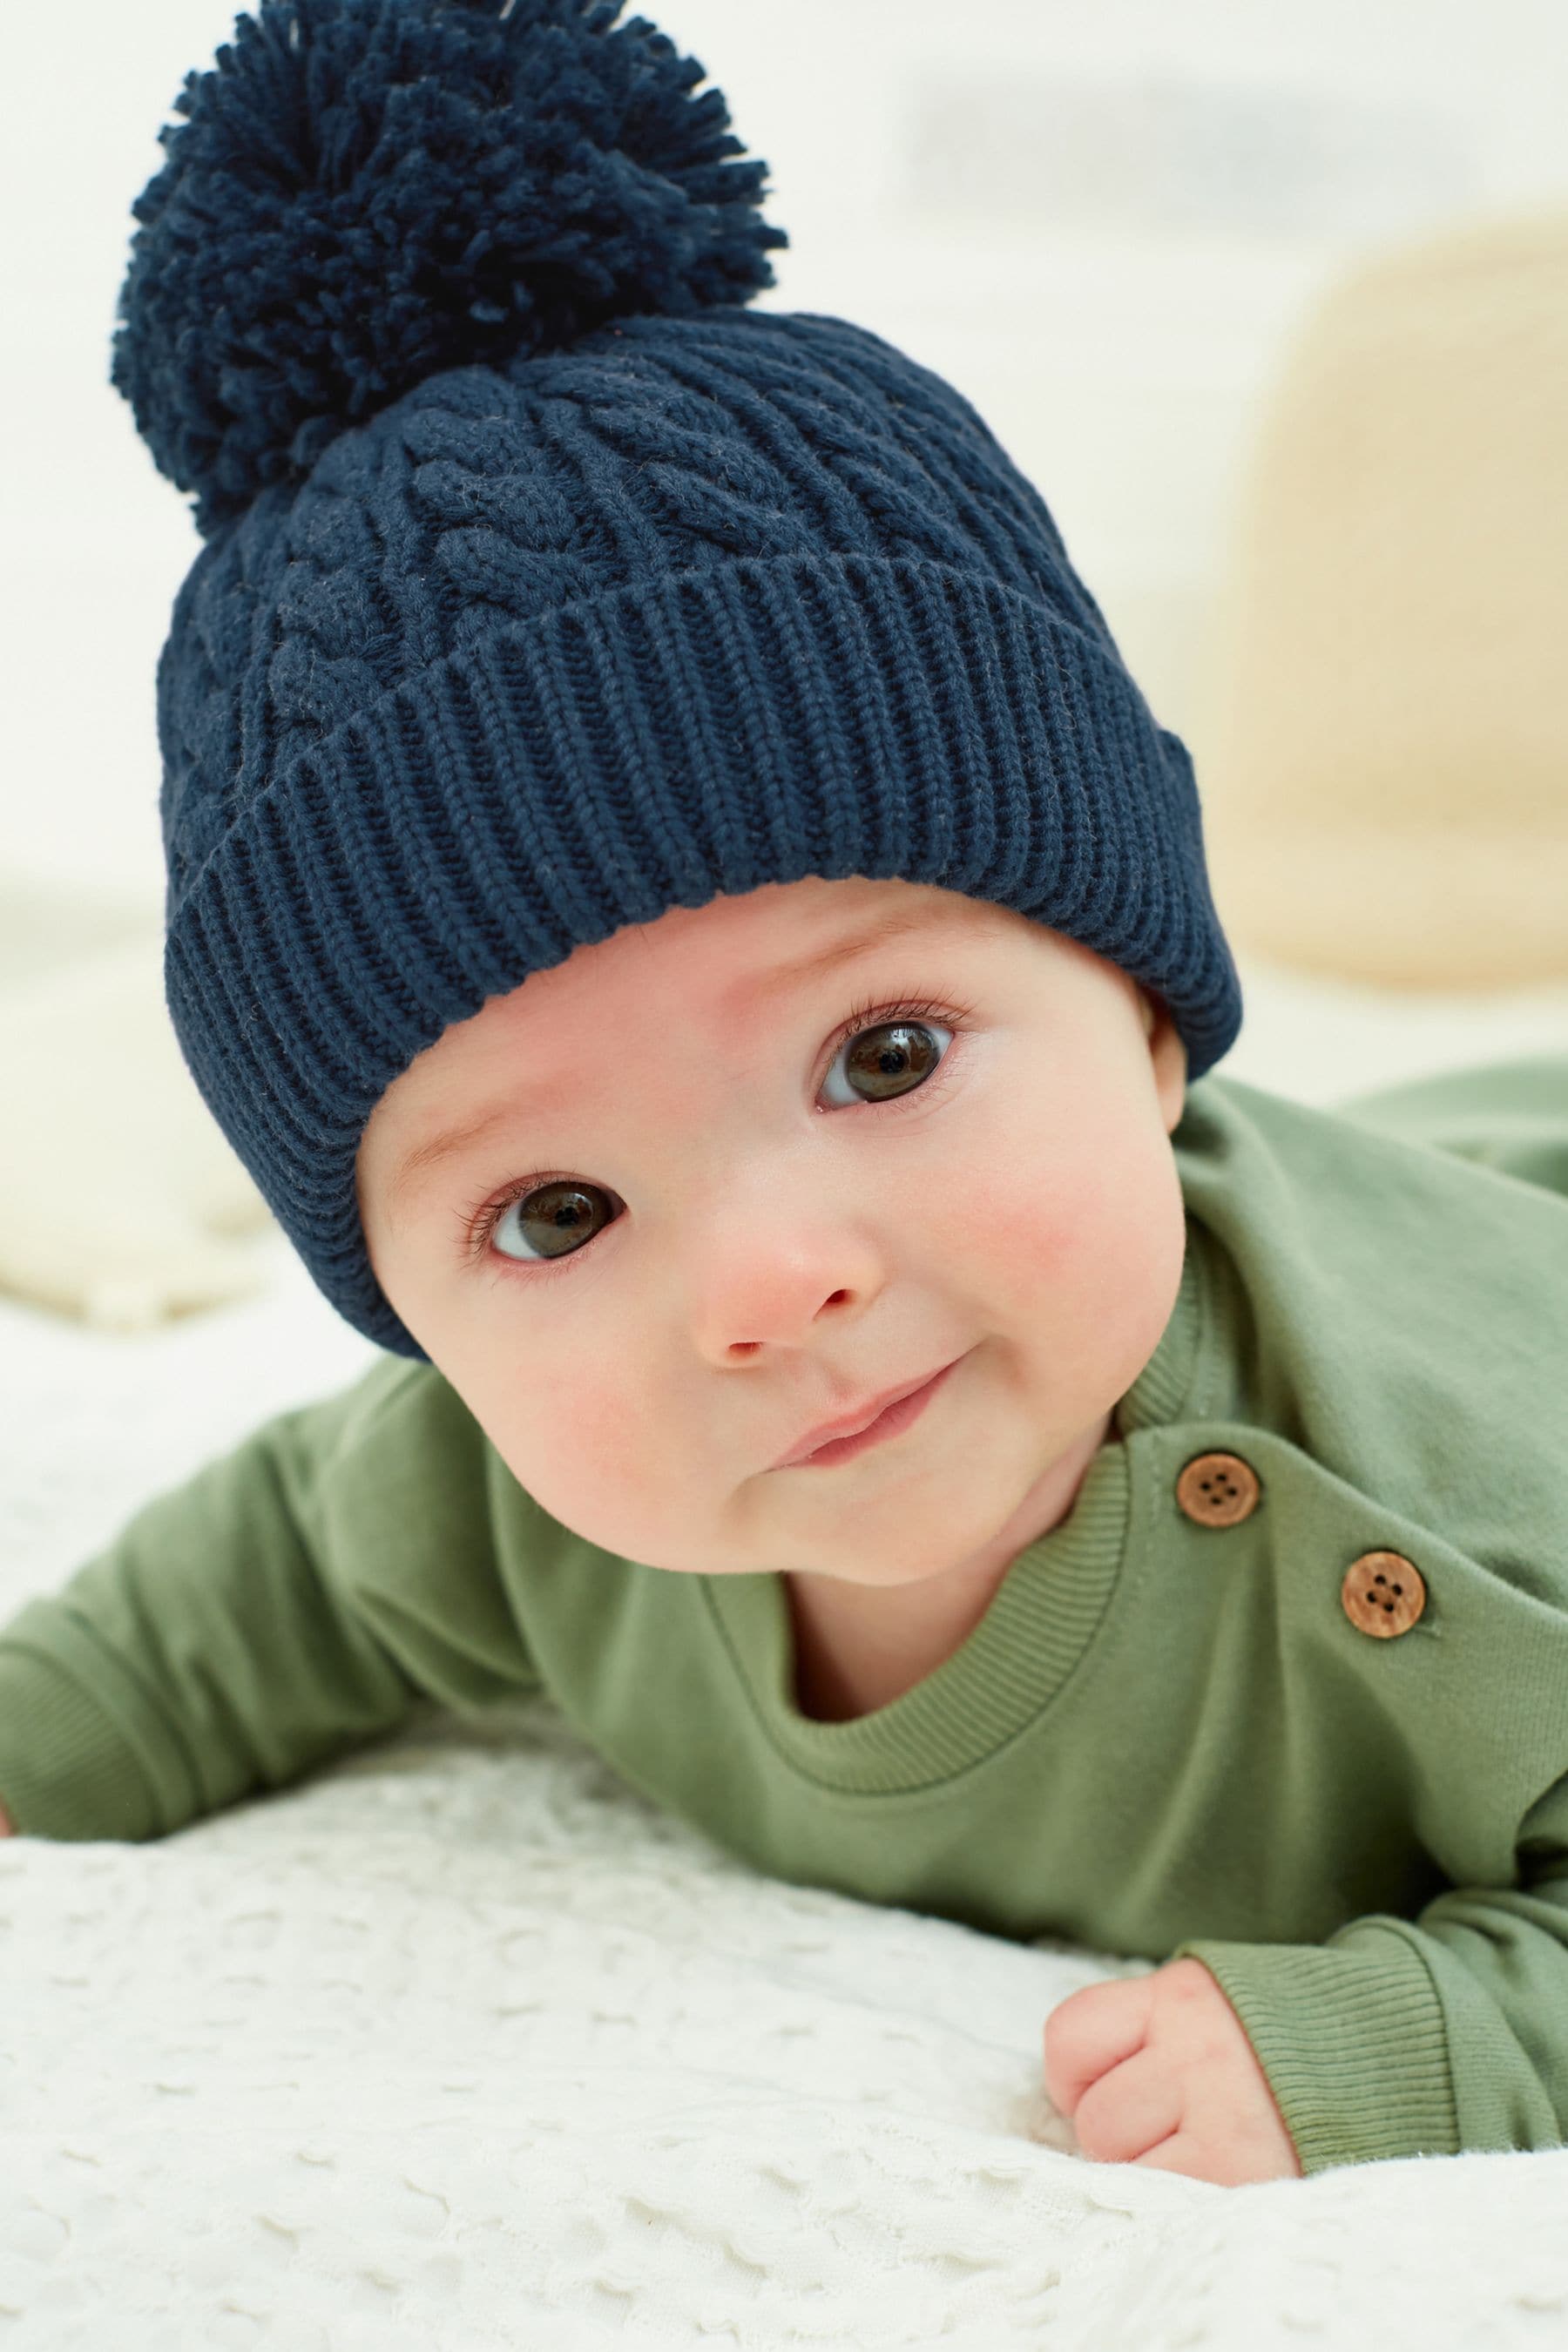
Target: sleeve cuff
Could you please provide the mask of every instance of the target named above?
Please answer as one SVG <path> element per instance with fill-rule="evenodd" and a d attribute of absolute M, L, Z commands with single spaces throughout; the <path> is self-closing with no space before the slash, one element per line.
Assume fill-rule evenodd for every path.
<path fill-rule="evenodd" d="M 1394 1924 L 1362 1919 L 1323 1946 L 1195 1940 L 1178 1945 L 1169 1957 L 1194 1957 L 1214 1975 L 1237 2013 L 1272 2088 L 1305 2175 L 1344 2164 L 1461 2152 L 1446 2022 L 1436 1986 L 1425 1960 Z"/>
<path fill-rule="evenodd" d="M 0 1799 L 17 1833 L 63 1841 L 143 1841 L 163 1833 L 154 1780 L 135 1744 L 110 1712 L 46 1652 L 16 1636 L 14 1628 L 0 1643 Z"/>

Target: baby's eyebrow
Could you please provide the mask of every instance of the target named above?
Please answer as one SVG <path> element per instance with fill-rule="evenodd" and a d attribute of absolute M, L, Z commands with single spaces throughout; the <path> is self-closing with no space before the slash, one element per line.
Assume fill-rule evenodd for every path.
<path fill-rule="evenodd" d="M 726 1010 L 759 1006 L 887 943 L 915 933 L 929 934 L 943 919 L 924 907 L 897 908 L 879 919 L 807 955 L 745 978 L 724 992 Z M 471 1120 L 427 1139 L 405 1154 L 395 1171 L 388 1191 L 388 1216 L 393 1224 L 398 1222 L 398 1211 L 425 1190 L 435 1172 L 457 1156 L 471 1150 L 500 1127 L 515 1119 L 521 1108 L 542 1102 L 539 1090 L 517 1089 L 480 1109 Z"/>
<path fill-rule="evenodd" d="M 726 1009 L 768 1003 L 784 993 L 895 939 L 930 932 L 942 919 L 925 908 L 896 909 L 875 922 L 810 954 L 771 969 L 767 973 L 742 981 L 725 993 Z"/>

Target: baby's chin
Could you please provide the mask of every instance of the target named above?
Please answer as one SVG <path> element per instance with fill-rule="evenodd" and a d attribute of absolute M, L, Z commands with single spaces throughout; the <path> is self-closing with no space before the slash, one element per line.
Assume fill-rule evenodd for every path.
<path fill-rule="evenodd" d="M 867 1589 L 890 1590 L 921 1584 L 971 1560 L 1006 1516 L 1005 1511 L 989 1525 L 968 1511 L 952 1528 L 932 1527 L 930 1511 L 911 1510 L 907 1517 L 889 1511 L 884 1503 L 875 1540 L 858 1539 L 839 1527 L 817 1539 L 781 1526 L 774 1532 L 730 1542 L 711 1529 L 692 1529 L 689 1540 L 668 1532 L 626 1527 L 617 1532 L 605 1524 L 574 1526 L 574 1531 L 605 1552 L 668 1572 L 721 1576 L 781 1572 L 820 1576 Z"/>
<path fill-rule="evenodd" d="M 997 1495 L 988 1509 L 970 1479 L 950 1512 L 932 1508 L 928 1496 L 902 1512 L 882 1496 L 868 1517 L 875 1524 L 825 1531 L 820 1538 L 775 1544 L 765 1559 L 752 1563 L 834 1580 L 868 1591 L 907 1590 L 948 1579 L 956 1582 L 987 1572 L 1024 1546 L 1012 1543 L 1006 1534 L 1019 1498 L 1012 1487 Z"/>

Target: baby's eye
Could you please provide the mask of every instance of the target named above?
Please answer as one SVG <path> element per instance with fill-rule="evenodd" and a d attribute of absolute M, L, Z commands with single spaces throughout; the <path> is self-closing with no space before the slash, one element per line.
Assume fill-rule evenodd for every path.
<path fill-rule="evenodd" d="M 920 1086 L 939 1063 L 942 1055 L 934 1040 L 939 1037 L 951 1044 L 952 1031 L 924 1019 L 917 1021 L 905 1015 L 888 1018 L 853 1033 L 839 1048 L 824 1085 L 826 1089 L 841 1059 L 846 1061 L 846 1082 L 858 1090 L 836 1098 L 836 1107 L 848 1101 L 879 1101 L 908 1093 Z"/>
<path fill-rule="evenodd" d="M 505 1202 L 494 1217 L 489 1232 L 497 1237 L 499 1255 L 529 1260 L 560 1257 L 581 1247 L 613 1219 L 613 1196 L 598 1186 L 574 1180 L 559 1180 L 538 1185 Z M 513 1233 L 524 1244 L 520 1251 L 500 1244 L 502 1228 L 516 1213 Z"/>

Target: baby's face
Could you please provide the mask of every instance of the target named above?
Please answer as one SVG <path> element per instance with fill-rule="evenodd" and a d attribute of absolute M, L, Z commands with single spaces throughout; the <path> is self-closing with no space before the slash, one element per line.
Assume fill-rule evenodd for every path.
<path fill-rule="evenodd" d="M 1182 1115 L 1186 1054 L 1167 1015 L 1111 963 L 1014 911 L 933 887 L 859 877 L 773 885 L 620 930 L 451 1026 L 387 1089 L 361 1139 L 357 1187 L 372 1263 L 387 1297 L 528 1493 L 580 1535 L 624 1557 L 675 1571 L 805 1571 L 883 1586 L 934 1576 L 981 1551 L 1134 1381 L 1158 1344 L 1180 1287 L 1185 1220 L 1170 1135 Z M 818 1425 L 953 1365 L 910 1427 L 845 1459 L 777 1466 Z M 909 929 L 816 973 L 784 971 L 892 919 Z M 408 1156 L 490 1112 L 488 1130 L 451 1156 L 404 1173 Z"/>

